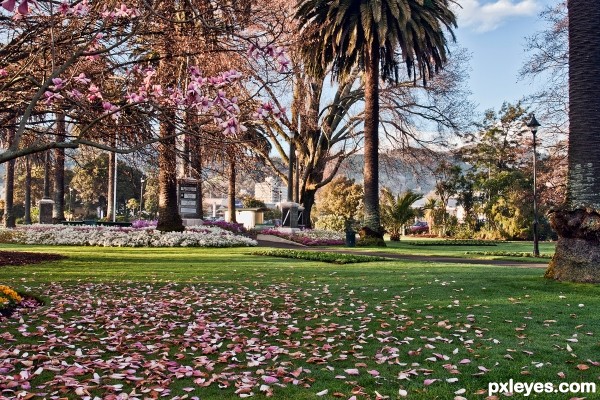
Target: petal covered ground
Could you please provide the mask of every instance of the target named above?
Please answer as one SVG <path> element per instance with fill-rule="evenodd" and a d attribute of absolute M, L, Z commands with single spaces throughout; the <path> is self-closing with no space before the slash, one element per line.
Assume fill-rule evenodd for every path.
<path fill-rule="evenodd" d="M 516 299 L 514 304 L 520 311 L 513 321 L 503 323 L 523 345 L 508 349 L 486 319 L 487 307 L 480 304 L 463 305 L 458 284 L 436 280 L 433 285 L 457 294 L 442 304 L 432 304 L 425 301 L 428 288 L 408 287 L 400 293 L 392 294 L 383 289 L 351 289 L 341 282 L 333 292 L 328 284 L 299 285 L 256 281 L 245 284 L 166 283 L 158 282 L 58 283 L 28 287 L 48 300 L 48 306 L 0 321 L 0 398 L 73 398 L 134 399 L 157 398 L 186 399 L 235 398 L 256 395 L 284 398 L 396 398 L 407 394 L 426 399 L 433 389 L 451 396 L 472 395 L 484 399 L 488 380 L 494 380 L 507 365 L 517 363 L 520 370 L 529 374 L 546 367 L 543 354 L 527 337 L 527 304 Z M 563 353 L 569 369 L 596 368 L 598 362 L 574 359 L 570 346 L 587 336 L 582 332 L 577 336 L 555 339 L 560 344 L 554 351 Z M 488 360 L 486 350 L 503 346 L 506 355 L 500 362 Z M 407 307 L 406 299 L 418 300 L 422 308 Z M 543 331 L 552 334 L 553 322 L 549 321 Z M 469 386 L 461 386 L 468 378 Z"/>

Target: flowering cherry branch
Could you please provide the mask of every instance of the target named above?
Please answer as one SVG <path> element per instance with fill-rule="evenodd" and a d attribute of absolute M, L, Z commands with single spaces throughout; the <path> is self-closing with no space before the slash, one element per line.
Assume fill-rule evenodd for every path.
<path fill-rule="evenodd" d="M 93 13 L 88 0 L 83 0 L 71 5 L 65 1 L 59 4 L 54 15 L 66 21 L 98 18 L 100 31 L 92 32 L 89 40 L 54 70 L 36 90 L 24 111 L 11 148 L 0 154 L 0 162 L 10 160 L 27 153 L 19 150 L 20 139 L 34 110 L 39 115 L 69 111 L 76 115 L 94 115 L 88 112 L 100 112 L 100 117 L 93 119 L 91 123 L 96 123 L 100 120 L 112 120 L 115 124 L 119 122 L 124 108 L 137 109 L 149 113 L 159 112 L 164 108 L 169 108 L 181 113 L 192 112 L 209 117 L 225 136 L 234 137 L 248 130 L 240 121 L 240 107 L 238 97 L 234 95 L 244 77 L 239 71 L 231 70 L 212 76 L 205 76 L 198 66 L 189 67 L 183 86 L 164 86 L 159 82 L 155 68 L 150 64 L 136 65 L 119 78 L 122 94 L 114 96 L 114 87 L 109 87 L 111 93 L 105 90 L 103 83 L 96 80 L 94 76 L 82 71 L 75 63 L 79 60 L 99 61 L 104 56 L 110 56 L 112 50 L 126 44 L 134 35 L 135 28 L 115 43 L 109 45 L 111 24 L 115 22 L 115 31 L 122 35 L 123 24 L 134 23 L 143 16 L 140 10 L 129 6 L 124 3 L 114 8 L 105 7 L 101 12 Z M 271 45 L 261 46 L 254 44 L 247 51 L 251 57 L 265 57 L 275 61 L 279 72 L 284 73 L 289 69 L 290 61 L 284 48 Z M 265 118 L 270 114 L 283 118 L 286 110 L 280 110 L 266 102 L 252 115 L 256 118 Z M 23 18 L 28 14 L 31 1 L 22 0 L 17 8 L 15 17 Z M 11 81 L 11 68 L 0 65 L 0 83 Z M 5 0 L 0 5 L 10 12 L 15 11 L 16 1 Z M 79 127 L 79 136 L 90 129 Z M 73 139 L 78 143 L 83 143 L 83 136 Z M 61 147 L 72 147 L 62 143 Z M 59 146 L 51 143 L 50 148 Z"/>

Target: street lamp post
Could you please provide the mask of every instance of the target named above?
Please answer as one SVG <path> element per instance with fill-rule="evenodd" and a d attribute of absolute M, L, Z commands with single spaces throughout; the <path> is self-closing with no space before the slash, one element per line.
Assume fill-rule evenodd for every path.
<path fill-rule="evenodd" d="M 72 207 L 72 198 L 73 188 L 71 187 L 69 187 L 69 211 L 70 219 L 73 220 Z"/>
<path fill-rule="evenodd" d="M 113 193 L 113 212 L 112 221 L 116 223 L 117 209 L 117 187 L 118 165 L 118 159 L 117 154 L 115 151 L 114 158 L 114 172 Z"/>
<path fill-rule="evenodd" d="M 141 177 L 140 180 L 141 185 L 140 186 L 140 219 L 142 218 L 143 202 L 143 192 L 144 184 L 145 180 L 144 177 Z"/>
<path fill-rule="evenodd" d="M 288 182 L 287 201 L 291 203 L 294 201 L 293 197 L 294 181 L 293 177 L 294 171 L 294 155 L 295 157 L 294 141 L 295 133 L 292 131 L 290 134 L 289 157 L 288 178 Z"/>
<path fill-rule="evenodd" d="M 533 223 L 533 255 L 538 258 L 540 254 L 539 251 L 538 226 L 537 192 L 537 170 L 536 172 L 537 166 L 536 134 L 538 129 L 541 125 L 536 119 L 534 114 L 532 112 L 531 118 L 527 124 L 527 126 L 532 133 L 533 139 L 533 215 L 534 220 Z"/>
<path fill-rule="evenodd" d="M 295 149 L 295 167 L 296 171 L 295 176 L 295 187 L 294 191 L 295 195 L 295 201 L 296 203 L 300 203 L 300 178 L 299 151 Z"/>

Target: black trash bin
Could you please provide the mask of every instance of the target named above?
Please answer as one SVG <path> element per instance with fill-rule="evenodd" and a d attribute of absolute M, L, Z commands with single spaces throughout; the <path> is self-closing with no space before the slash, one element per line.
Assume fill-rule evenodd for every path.
<path fill-rule="evenodd" d="M 356 245 L 356 232 L 352 230 L 348 230 L 347 232 L 346 230 L 346 238 L 345 243 L 347 247 L 355 247 Z"/>

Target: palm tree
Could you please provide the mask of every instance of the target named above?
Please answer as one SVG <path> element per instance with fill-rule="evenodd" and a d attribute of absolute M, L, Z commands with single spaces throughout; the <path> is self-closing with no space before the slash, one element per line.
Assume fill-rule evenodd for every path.
<path fill-rule="evenodd" d="M 566 203 L 562 209 L 555 212 L 551 215 L 552 226 L 559 233 L 559 238 L 554 256 L 545 275 L 553 279 L 583 282 L 600 282 L 600 112 L 600 85 L 593 83 L 600 74 L 600 37 L 597 33 L 600 29 L 600 2 L 587 2 L 568 0 L 569 35 L 569 123 L 570 127 L 568 153 L 568 175 Z"/>
<path fill-rule="evenodd" d="M 443 27 L 453 36 L 452 27 L 456 27 L 456 17 L 449 7 L 450 0 L 303 0 L 297 9 L 296 16 L 302 29 L 304 45 L 301 52 L 309 73 L 315 76 L 321 76 L 331 67 L 332 77 L 342 79 L 350 74 L 354 67 L 358 66 L 363 70 L 365 107 L 364 115 L 364 224 L 377 237 L 382 238 L 379 208 L 378 170 L 379 83 L 379 79 L 398 79 L 399 61 L 395 51 L 400 50 L 409 75 L 418 71 L 425 80 L 441 67 L 446 61 L 447 42 Z"/>
<path fill-rule="evenodd" d="M 429 231 L 431 234 L 436 223 L 437 218 L 436 218 L 439 212 L 440 204 L 439 200 L 435 198 L 428 198 L 422 209 L 424 211 L 425 217 L 429 227 Z"/>
<path fill-rule="evenodd" d="M 422 198 L 422 195 L 409 191 L 405 192 L 394 197 L 393 193 L 388 188 L 384 188 L 382 191 L 381 218 L 384 226 L 390 235 L 390 240 L 395 241 L 399 241 L 403 228 L 409 220 L 415 216 L 415 211 L 412 207 L 413 203 Z"/>

